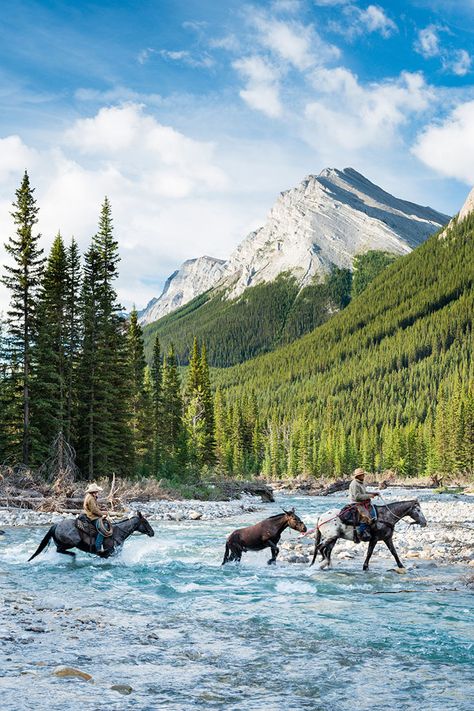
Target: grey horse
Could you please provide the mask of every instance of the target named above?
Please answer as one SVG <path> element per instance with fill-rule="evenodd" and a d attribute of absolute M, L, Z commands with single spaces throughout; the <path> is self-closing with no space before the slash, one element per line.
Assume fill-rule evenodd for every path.
<path fill-rule="evenodd" d="M 414 522 L 424 528 L 427 524 L 418 500 L 395 502 L 385 505 L 375 507 L 377 511 L 377 521 L 371 526 L 370 537 L 367 554 L 363 566 L 363 570 L 368 570 L 369 562 L 377 542 L 383 541 L 392 554 L 399 568 L 404 567 L 397 553 L 392 540 L 395 524 L 408 515 Z M 331 553 L 338 539 L 354 540 L 354 527 L 342 523 L 338 516 L 339 510 L 332 510 L 321 514 L 316 525 L 317 530 L 313 557 L 310 565 L 313 565 L 319 552 L 322 556 L 321 569 L 331 566 Z"/>
<path fill-rule="evenodd" d="M 108 558 L 118 552 L 126 539 L 136 531 L 153 538 L 155 532 L 142 513 L 138 511 L 135 515 L 115 523 L 112 536 L 104 539 L 104 551 L 97 552 L 93 541 L 89 540 L 78 530 L 75 519 L 66 519 L 56 524 L 52 525 L 44 537 L 33 555 L 29 558 L 30 562 L 47 547 L 52 539 L 56 545 L 57 552 L 75 557 L 75 553 L 68 549 L 77 548 L 88 553 L 92 553 L 102 558 Z"/>

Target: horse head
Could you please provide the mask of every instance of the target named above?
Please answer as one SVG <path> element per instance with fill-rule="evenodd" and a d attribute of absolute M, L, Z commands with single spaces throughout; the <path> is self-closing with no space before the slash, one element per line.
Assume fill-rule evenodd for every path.
<path fill-rule="evenodd" d="M 413 519 L 414 523 L 419 525 L 422 527 L 427 527 L 427 522 L 425 517 L 421 510 L 420 502 L 416 499 L 413 503 L 413 505 L 407 513 L 408 516 Z"/>
<path fill-rule="evenodd" d="M 141 533 L 149 536 L 150 537 L 154 537 L 154 530 L 147 520 L 139 510 L 136 514 L 139 519 L 138 525 L 136 530 Z"/>
<path fill-rule="evenodd" d="M 288 511 L 283 510 L 287 517 L 287 523 L 290 528 L 299 532 L 305 533 L 307 530 L 307 528 L 303 521 L 296 515 L 294 507 L 292 510 Z"/>

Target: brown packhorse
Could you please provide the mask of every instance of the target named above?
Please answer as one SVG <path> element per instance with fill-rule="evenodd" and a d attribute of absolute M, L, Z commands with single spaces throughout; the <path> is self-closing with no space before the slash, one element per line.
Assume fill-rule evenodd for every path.
<path fill-rule="evenodd" d="M 296 514 L 294 509 L 268 518 L 254 525 L 236 530 L 227 538 L 224 558 L 222 564 L 223 565 L 229 561 L 240 561 L 243 552 L 251 551 L 259 551 L 268 547 L 271 548 L 272 557 L 268 560 L 268 564 L 275 564 L 279 551 L 277 545 L 280 539 L 282 532 L 288 527 L 303 533 L 307 531 L 307 527 L 303 522 Z"/>

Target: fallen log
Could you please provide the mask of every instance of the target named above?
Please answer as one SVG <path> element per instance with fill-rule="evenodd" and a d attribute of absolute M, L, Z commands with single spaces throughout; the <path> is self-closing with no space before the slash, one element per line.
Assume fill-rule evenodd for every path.
<path fill-rule="evenodd" d="M 344 491 L 348 489 L 352 480 L 346 479 L 348 480 L 339 480 L 324 488 L 314 493 L 317 496 L 327 496 L 340 491 Z"/>
<path fill-rule="evenodd" d="M 40 506 L 44 499 L 21 497 L 16 496 L 14 497 L 0 497 L 0 506 L 9 507 L 20 508 L 24 508 L 32 510 L 36 510 Z"/>

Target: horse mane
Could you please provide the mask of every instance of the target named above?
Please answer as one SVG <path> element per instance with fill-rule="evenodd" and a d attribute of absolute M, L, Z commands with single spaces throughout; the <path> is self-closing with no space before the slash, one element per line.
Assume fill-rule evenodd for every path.
<path fill-rule="evenodd" d="M 131 516 L 128 516 L 124 518 L 114 522 L 113 523 L 114 526 L 121 523 L 128 521 L 137 516 L 137 514 L 136 513 Z"/>
<path fill-rule="evenodd" d="M 420 503 L 418 499 L 416 498 L 417 499 L 401 500 L 393 501 L 389 503 L 385 504 L 374 504 L 375 508 L 380 508 L 386 506 L 391 506 L 391 505 L 404 503 L 409 504 L 409 503 L 414 504 L 418 504 Z"/>
<path fill-rule="evenodd" d="M 269 517 L 266 520 L 274 519 L 279 518 L 287 514 L 285 513 L 287 512 L 281 512 L 283 513 L 276 514 Z"/>

